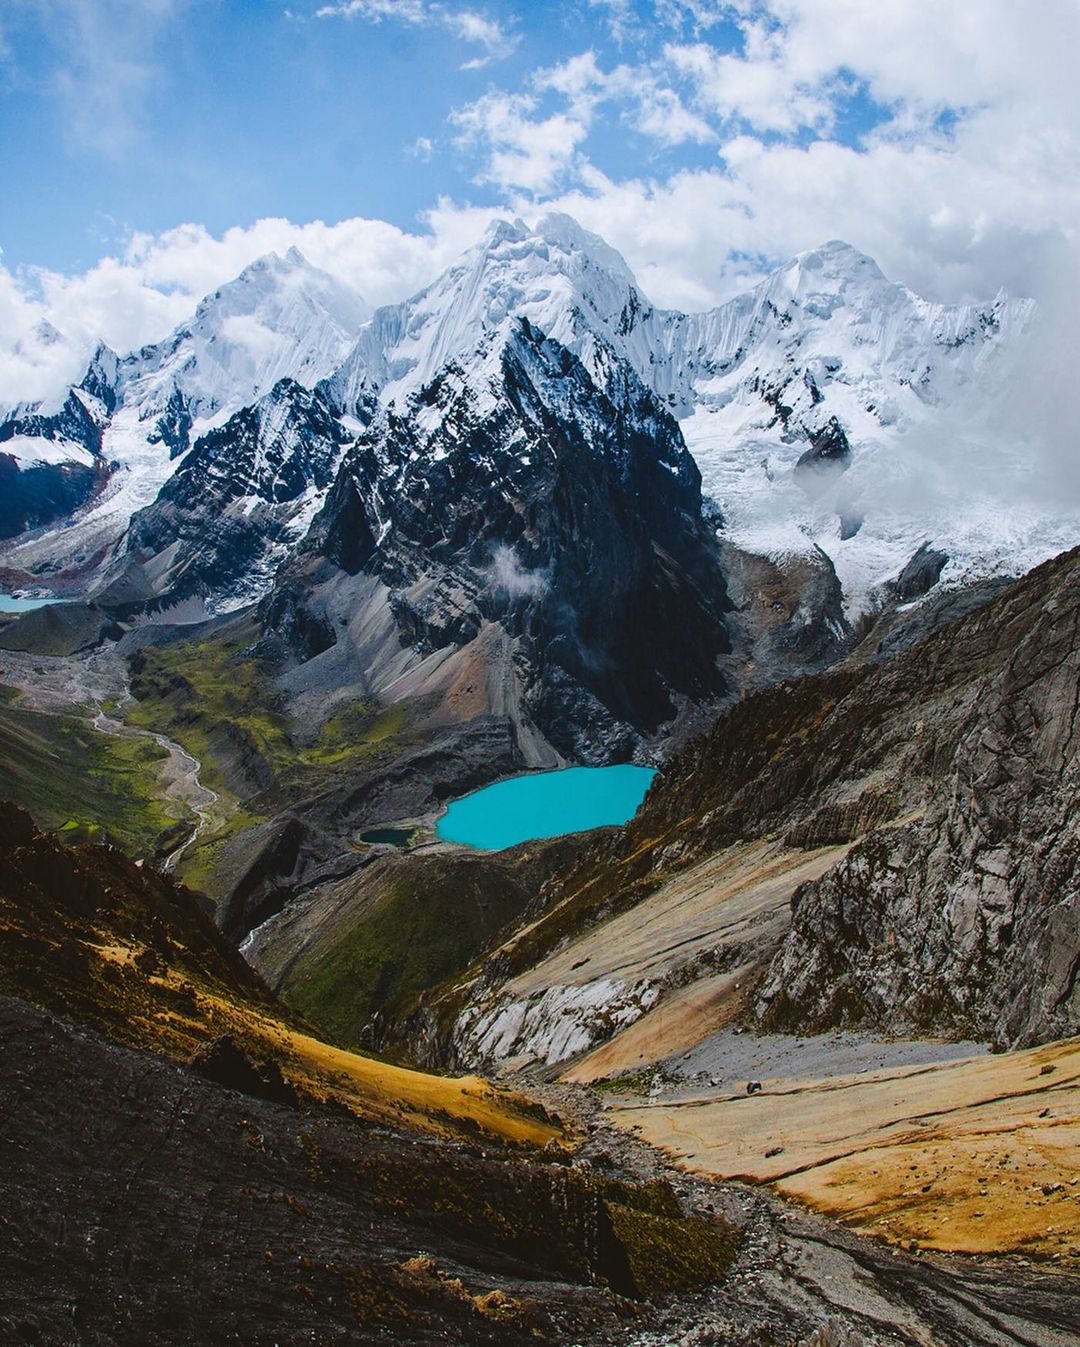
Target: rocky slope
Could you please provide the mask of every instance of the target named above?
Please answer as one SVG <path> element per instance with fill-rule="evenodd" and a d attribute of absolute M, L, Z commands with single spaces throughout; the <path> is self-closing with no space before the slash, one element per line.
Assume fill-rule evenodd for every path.
<path fill-rule="evenodd" d="M 852 1024 L 1017 1044 L 1036 1043 L 1080 1032 L 1078 897 L 1073 871 L 1077 842 L 1070 811 L 1074 788 L 1073 715 L 1078 695 L 1080 554 L 1073 553 L 1043 566 L 983 607 L 890 658 L 869 658 L 746 697 L 663 768 L 633 823 L 600 839 L 576 864 L 550 881 L 514 931 L 400 1031 L 427 1060 L 563 1059 L 613 1035 L 700 983 L 703 1007 L 716 1024 L 748 1007 L 762 1024 L 805 1032 Z M 800 888 L 776 881 L 817 857 L 828 862 Z"/>
<path fill-rule="evenodd" d="M 5 1093 L 0 1320 L 13 1340 L 156 1343 L 301 1340 L 440 1341 L 449 1330 L 462 1342 L 570 1341 L 611 1328 L 635 1313 L 624 1297 L 654 1296 L 722 1275 L 736 1250 L 736 1232 L 723 1220 L 686 1215 L 669 1187 L 628 1183 L 541 1160 L 537 1146 L 561 1133 L 544 1110 L 476 1081 L 453 1081 L 392 1068 L 317 1040 L 274 999 L 185 890 L 101 846 L 69 850 L 36 832 L 26 815 L 3 804 L 0 808 L 0 1013 Z"/>

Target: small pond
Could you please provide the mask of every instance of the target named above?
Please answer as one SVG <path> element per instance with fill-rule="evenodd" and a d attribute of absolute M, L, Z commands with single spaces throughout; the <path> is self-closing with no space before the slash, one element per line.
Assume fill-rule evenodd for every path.
<path fill-rule="evenodd" d="M 499 850 L 525 841 L 552 837 L 627 822 L 635 813 L 656 772 L 650 768 L 627 764 L 600 768 L 580 767 L 542 773 L 527 774 L 496 783 L 453 802 L 437 823 L 436 832 L 441 839 L 487 850 Z"/>
<path fill-rule="evenodd" d="M 416 831 L 416 828 L 378 828 L 362 833 L 358 841 L 370 845 L 374 844 L 391 845 L 401 848 L 407 847 L 411 841 Z"/>

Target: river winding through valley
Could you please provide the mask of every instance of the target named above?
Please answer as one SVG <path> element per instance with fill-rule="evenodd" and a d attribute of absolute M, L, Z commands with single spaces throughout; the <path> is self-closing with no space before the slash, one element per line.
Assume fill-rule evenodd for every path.
<path fill-rule="evenodd" d="M 213 807 L 219 801 L 219 794 L 200 782 L 201 762 L 181 746 L 161 733 L 136 728 L 106 712 L 101 702 L 96 702 L 96 711 L 92 723 L 98 732 L 119 737 L 150 739 L 169 755 L 161 770 L 161 780 L 166 783 L 163 798 L 169 802 L 180 802 L 195 818 L 190 836 L 167 856 L 163 869 L 172 872 L 182 856 L 196 841 L 208 825 Z M 130 691 L 126 686 L 116 709 L 132 699 Z"/>

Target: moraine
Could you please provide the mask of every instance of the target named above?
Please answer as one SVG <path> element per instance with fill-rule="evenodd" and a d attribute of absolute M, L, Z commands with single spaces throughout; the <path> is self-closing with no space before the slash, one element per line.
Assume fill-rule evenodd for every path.
<path fill-rule="evenodd" d="M 484 850 L 498 850 L 528 841 L 625 823 L 634 816 L 656 772 L 651 768 L 625 764 L 598 768 L 580 767 L 518 776 L 491 785 L 452 802 L 437 823 L 438 838 Z"/>

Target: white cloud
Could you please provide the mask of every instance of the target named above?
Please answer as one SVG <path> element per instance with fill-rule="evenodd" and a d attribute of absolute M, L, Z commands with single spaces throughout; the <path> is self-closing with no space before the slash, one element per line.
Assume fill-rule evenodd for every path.
<path fill-rule="evenodd" d="M 556 113 L 548 117 L 536 117 L 538 100 L 530 94 L 509 94 L 494 90 L 455 113 L 453 119 L 459 131 L 459 144 L 480 147 L 485 157 L 477 179 L 505 189 L 521 189 L 534 194 L 549 192 L 559 184 L 574 163 L 577 149 L 588 133 L 588 117 L 580 113 Z"/>
<path fill-rule="evenodd" d="M 376 23 L 389 20 L 416 26 L 425 25 L 440 27 L 466 43 L 481 48 L 481 54 L 464 63 L 462 69 L 479 69 L 493 61 L 510 55 L 518 46 L 519 36 L 510 32 L 497 20 L 472 9 L 454 9 L 433 0 L 338 0 L 315 10 L 315 18 L 332 18 L 361 19 Z"/>
<path fill-rule="evenodd" d="M 824 127 L 831 119 L 832 103 L 823 91 L 795 82 L 786 64 L 773 49 L 775 40 L 756 27 L 748 31 L 748 55 L 742 56 L 719 52 L 707 44 L 667 45 L 664 49 L 665 62 L 676 75 L 686 78 L 693 91 L 693 103 L 702 114 L 722 122 L 743 122 L 756 130 L 790 133 L 802 127 Z"/>
<path fill-rule="evenodd" d="M 42 91 L 52 96 L 61 109 L 65 133 L 79 148 L 112 157 L 122 156 L 140 135 L 140 114 L 146 99 L 164 79 L 159 50 L 169 25 L 180 16 L 187 0 L 11 0 L 5 17 L 13 29 L 27 24 L 33 31 L 33 41 L 51 52 L 53 69 Z M 0 40 L 0 60 L 11 56 L 8 47 Z"/>

